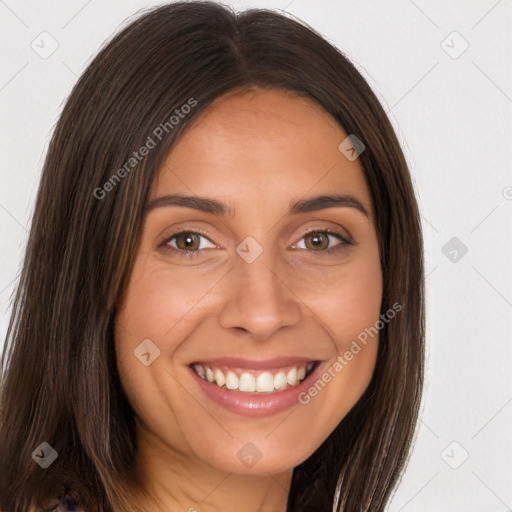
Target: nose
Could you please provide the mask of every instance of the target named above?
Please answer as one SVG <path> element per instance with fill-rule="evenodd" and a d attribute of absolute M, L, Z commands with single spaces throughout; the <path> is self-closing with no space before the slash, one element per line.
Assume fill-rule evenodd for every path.
<path fill-rule="evenodd" d="M 223 328 L 247 331 L 254 340 L 264 340 L 270 338 L 278 329 L 294 325 L 300 320 L 300 301 L 290 288 L 289 284 L 285 282 L 285 276 L 274 270 L 275 265 L 265 251 L 256 261 L 249 263 L 240 258 L 228 276 L 229 282 L 226 293 L 227 298 L 219 317 L 220 324 Z"/>

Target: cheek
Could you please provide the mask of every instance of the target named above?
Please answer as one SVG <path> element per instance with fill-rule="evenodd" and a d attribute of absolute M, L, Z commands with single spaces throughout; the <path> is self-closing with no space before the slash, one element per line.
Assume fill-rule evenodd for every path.
<path fill-rule="evenodd" d="M 298 293 L 307 299 L 306 303 L 314 311 L 317 318 L 322 324 L 336 346 L 338 352 L 346 350 L 357 336 L 378 321 L 380 312 L 383 286 L 380 262 L 374 253 L 370 253 L 367 257 L 352 261 L 345 265 L 332 268 L 328 275 L 322 279 L 315 279 L 315 275 L 308 279 L 302 280 L 301 287 Z"/>
<path fill-rule="evenodd" d="M 311 308 L 333 342 L 333 356 L 317 379 L 300 399 L 302 403 L 309 407 L 311 428 L 324 433 L 331 432 L 348 413 L 360 398 L 371 381 L 377 358 L 379 337 L 373 326 L 378 325 L 382 295 L 382 275 L 378 259 L 373 258 L 358 262 L 332 273 L 331 278 L 325 281 L 325 286 L 316 288 L 315 297 L 309 294 Z M 334 281 L 338 286 L 331 286 Z M 368 335 L 369 330 L 374 336 Z"/>
<path fill-rule="evenodd" d="M 322 286 L 312 287 L 312 283 L 307 281 L 303 283 L 302 295 L 308 298 L 307 303 L 333 343 L 332 351 L 333 356 L 329 366 L 330 372 L 324 379 L 330 383 L 328 387 L 334 401 L 338 401 L 338 395 L 342 394 L 349 404 L 353 405 L 371 380 L 377 357 L 379 337 L 375 327 L 379 321 L 383 287 L 380 263 L 375 251 L 344 266 L 333 268 L 328 279 L 321 280 Z"/>
<path fill-rule="evenodd" d="M 177 416 L 176 405 L 182 401 L 182 393 L 168 372 L 173 373 L 171 356 L 177 349 L 182 339 L 185 338 L 194 320 L 194 308 L 212 285 L 209 277 L 196 275 L 191 279 L 191 275 L 179 270 L 165 270 L 140 263 L 141 259 L 134 267 L 127 292 L 125 302 L 119 312 L 115 324 L 115 341 L 117 365 L 123 387 L 132 406 L 143 423 L 154 426 L 160 421 L 165 425 L 160 428 L 179 443 L 182 437 Z M 158 357 L 146 367 L 134 352 L 141 354 L 138 347 L 148 338 L 155 345 L 144 345 L 150 353 L 150 358 L 158 352 Z M 154 411 L 160 411 L 159 419 L 155 418 Z"/>
<path fill-rule="evenodd" d="M 345 348 L 347 344 L 356 339 L 358 335 L 366 329 L 375 324 L 379 317 L 382 295 L 382 285 L 380 269 L 364 267 L 350 269 L 349 273 L 338 280 L 339 286 L 337 290 L 331 287 L 328 298 L 323 305 L 328 312 L 327 316 L 330 329 L 336 333 L 336 341 L 340 349 Z"/>
<path fill-rule="evenodd" d="M 139 262 L 135 266 L 132 273 L 124 304 L 118 313 L 115 324 L 115 340 L 117 361 L 124 385 L 128 392 L 130 388 L 136 389 L 137 395 L 141 395 L 152 385 L 148 376 L 159 364 L 147 367 L 135 356 L 139 347 L 143 341 L 149 339 L 155 345 L 156 349 L 148 345 L 152 358 L 156 354 L 160 357 L 173 350 L 172 344 L 175 337 L 175 328 L 185 316 L 199 296 L 199 292 L 195 291 L 193 286 L 184 286 L 179 280 L 179 273 L 171 279 L 169 275 L 165 276 L 158 273 Z M 162 360 L 154 359 L 160 363 Z"/>
<path fill-rule="evenodd" d="M 127 332 L 131 334 L 140 341 L 146 338 L 171 341 L 170 333 L 179 324 L 187 322 L 188 316 L 202 300 L 207 292 L 215 283 L 211 274 L 207 275 L 199 272 L 195 276 L 192 272 L 179 269 L 170 270 L 152 269 L 140 270 L 136 267 L 132 275 L 126 302 L 118 317 L 119 323 L 125 327 Z"/>
<path fill-rule="evenodd" d="M 208 302 L 207 294 L 219 280 L 219 276 L 198 272 L 194 274 L 188 269 L 163 269 L 156 266 L 144 266 L 142 257 L 134 266 L 126 296 L 126 300 L 119 312 L 115 324 L 115 343 L 117 364 L 123 386 L 132 403 L 141 415 L 152 407 L 158 408 L 158 398 L 154 391 L 160 387 L 161 381 L 169 377 L 165 374 L 158 376 L 158 369 L 165 367 L 172 371 L 173 363 L 171 356 L 179 351 L 181 341 L 187 337 L 197 324 L 197 317 L 202 314 Z M 147 367 L 136 356 L 143 340 L 151 340 L 156 348 L 148 348 L 158 354 L 158 359 Z M 166 385 L 171 396 L 176 393 L 175 387 Z"/>

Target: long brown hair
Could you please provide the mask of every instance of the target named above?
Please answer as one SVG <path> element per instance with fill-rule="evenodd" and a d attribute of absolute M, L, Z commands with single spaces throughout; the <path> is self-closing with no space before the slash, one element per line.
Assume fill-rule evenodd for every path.
<path fill-rule="evenodd" d="M 359 159 L 372 196 L 383 279 L 382 314 L 397 302 L 404 309 L 380 330 L 378 355 L 373 377 L 363 396 L 324 443 L 312 456 L 294 469 L 287 512 L 383 510 L 404 469 L 415 432 L 423 382 L 424 350 L 424 278 L 421 224 L 409 170 L 391 124 L 371 88 L 346 56 L 304 23 L 269 10 L 251 9 L 238 14 L 217 3 L 192 1 L 169 4 L 140 13 L 101 49 L 74 87 L 58 121 L 45 160 L 25 256 L 2 357 L 0 401 L 0 510 L 26 512 L 71 489 L 78 491 L 80 507 L 99 511 L 130 510 L 124 497 L 129 482 L 137 479 L 130 471 L 136 452 L 133 411 L 123 391 L 116 368 L 113 334 L 116 307 L 123 299 L 138 246 L 149 192 L 160 165 L 181 134 L 216 99 L 230 92 L 253 87 L 289 91 L 317 102 L 349 134 L 355 134 L 366 146 Z M 45 441 L 59 454 L 55 462 L 43 470 L 32 458 L 32 452 Z M 151 138 L 155 144 L 149 151 L 139 151 Z"/>

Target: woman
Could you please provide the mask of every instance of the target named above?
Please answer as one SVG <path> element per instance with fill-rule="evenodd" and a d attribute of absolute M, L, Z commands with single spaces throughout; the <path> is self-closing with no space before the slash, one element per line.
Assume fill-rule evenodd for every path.
<path fill-rule="evenodd" d="M 58 122 L 46 158 L 20 282 L 16 294 L 3 360 L 0 436 L 1 511 L 80 508 L 89 511 L 168 510 L 383 511 L 405 466 L 418 416 L 423 378 L 424 324 L 422 239 L 417 205 L 407 165 L 391 125 L 370 87 L 345 56 L 304 24 L 268 10 L 250 10 L 238 14 L 211 2 L 179 2 L 149 10 L 122 30 L 99 53 L 76 84 Z"/>

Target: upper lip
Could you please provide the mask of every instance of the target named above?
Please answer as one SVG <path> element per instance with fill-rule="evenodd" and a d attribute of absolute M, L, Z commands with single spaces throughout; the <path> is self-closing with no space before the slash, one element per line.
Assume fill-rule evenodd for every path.
<path fill-rule="evenodd" d="M 318 359 L 311 358 L 288 356 L 269 359 L 249 359 L 232 357 L 228 357 L 194 361 L 191 365 L 196 364 L 204 364 L 210 367 L 220 367 L 222 366 L 234 368 L 243 368 L 259 370 L 280 368 L 281 367 L 295 365 L 299 366 L 307 364 L 311 362 L 316 362 Z"/>

